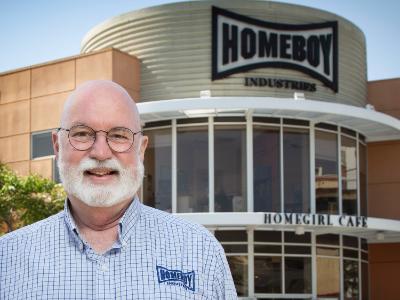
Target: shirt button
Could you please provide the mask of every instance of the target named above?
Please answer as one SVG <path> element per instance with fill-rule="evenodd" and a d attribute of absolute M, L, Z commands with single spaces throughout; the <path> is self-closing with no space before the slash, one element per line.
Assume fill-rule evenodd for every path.
<path fill-rule="evenodd" d="M 103 272 L 109 271 L 108 270 L 108 268 L 106 264 L 102 264 L 101 267 L 100 267 Z"/>

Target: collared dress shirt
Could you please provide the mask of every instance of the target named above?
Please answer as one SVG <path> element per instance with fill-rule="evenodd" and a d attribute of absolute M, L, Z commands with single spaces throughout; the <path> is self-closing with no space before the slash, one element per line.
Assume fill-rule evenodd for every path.
<path fill-rule="evenodd" d="M 103 254 L 97 254 L 81 236 L 69 210 L 67 201 L 63 211 L 46 219 L 8 234 L 0 238 L 0 300 L 58 299 L 191 299 L 237 299 L 235 288 L 223 249 L 213 235 L 200 225 L 194 224 L 175 216 L 144 205 L 135 198 L 120 221 L 117 240 L 111 248 Z"/>

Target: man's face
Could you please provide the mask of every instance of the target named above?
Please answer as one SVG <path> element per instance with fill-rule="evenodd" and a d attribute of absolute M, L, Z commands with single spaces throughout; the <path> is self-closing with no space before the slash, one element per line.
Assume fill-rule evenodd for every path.
<path fill-rule="evenodd" d="M 52 135 L 59 168 L 60 176 L 69 197 L 73 197 L 90 206 L 97 207 L 109 207 L 125 201 L 129 201 L 135 195 L 141 184 L 144 172 L 143 161 L 144 152 L 147 144 L 147 139 L 139 134 L 135 134 L 133 145 L 128 151 L 120 153 L 110 149 L 104 132 L 97 133 L 95 142 L 92 147 L 84 151 L 77 150 L 69 143 L 67 131 L 62 130 L 57 134 Z M 85 125 L 97 130 L 107 131 L 116 127 L 124 127 L 136 132 L 140 130 L 138 123 L 138 117 L 125 95 L 109 86 L 96 86 L 78 93 L 74 98 L 71 105 L 67 107 L 67 116 L 62 123 L 63 128 L 68 129 L 76 125 Z"/>

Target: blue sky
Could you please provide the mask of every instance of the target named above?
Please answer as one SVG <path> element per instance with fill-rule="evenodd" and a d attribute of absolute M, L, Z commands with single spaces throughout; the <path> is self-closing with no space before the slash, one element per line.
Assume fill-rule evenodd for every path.
<path fill-rule="evenodd" d="M 0 73 L 10 70 L 79 54 L 81 41 L 85 34 L 94 26 L 112 17 L 125 12 L 151 6 L 179 1 L 163 0 L 63 0 L 0 0 L 0 27 L 2 40 L 0 44 Z M 396 0 L 283 0 L 282 2 L 305 5 L 329 11 L 337 14 L 355 23 L 365 33 L 367 42 L 368 79 L 373 80 L 400 77 L 400 1 Z"/>

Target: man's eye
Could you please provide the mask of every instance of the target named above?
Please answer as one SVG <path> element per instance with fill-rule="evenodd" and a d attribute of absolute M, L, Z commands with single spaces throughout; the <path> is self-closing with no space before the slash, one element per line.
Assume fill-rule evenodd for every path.
<path fill-rule="evenodd" d="M 113 134 L 108 136 L 110 137 L 108 138 L 115 140 L 127 140 L 128 138 L 127 136 L 120 134 Z"/>
<path fill-rule="evenodd" d="M 91 137 L 93 135 L 89 132 L 81 131 L 79 132 L 73 132 L 72 137 L 81 138 Z"/>

